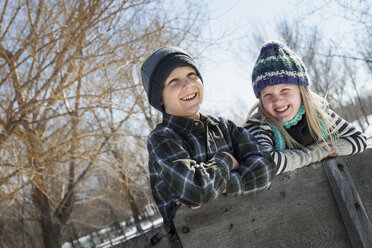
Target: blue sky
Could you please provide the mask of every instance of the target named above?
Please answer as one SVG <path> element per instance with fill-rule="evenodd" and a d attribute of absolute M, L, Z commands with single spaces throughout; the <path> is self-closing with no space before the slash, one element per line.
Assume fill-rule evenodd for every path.
<path fill-rule="evenodd" d="M 214 114 L 218 114 L 239 122 L 244 120 L 250 108 L 257 100 L 252 91 L 250 76 L 255 59 L 246 61 L 239 58 L 236 52 L 236 46 L 244 46 L 239 39 L 234 39 L 245 33 L 250 32 L 250 28 L 259 23 L 263 25 L 268 39 L 277 39 L 274 28 L 277 22 L 281 19 L 296 20 L 301 17 L 313 25 L 317 25 L 332 38 L 342 35 L 342 40 L 347 40 L 347 33 L 348 24 L 341 21 L 341 13 L 334 12 L 330 14 L 333 7 L 323 3 L 326 1 L 314 0 L 310 1 L 282 0 L 262 0 L 258 1 L 250 0 L 216 0 L 212 1 L 208 1 L 211 21 L 211 27 L 204 32 L 215 38 L 223 36 L 224 33 L 229 33 L 228 37 L 220 39 L 221 47 L 214 47 L 205 51 L 199 61 L 201 71 L 205 85 L 205 96 L 202 108 L 202 113 Z M 318 9 L 322 8 L 329 14 L 320 17 L 315 15 L 310 16 L 311 11 L 316 5 Z"/>
<path fill-rule="evenodd" d="M 241 60 L 235 56 L 235 50 L 234 46 L 244 46 L 238 38 L 249 30 L 250 25 L 258 23 L 263 23 L 270 38 L 276 39 L 274 29 L 275 21 L 284 16 L 288 17 L 293 16 L 293 1 L 289 0 L 283 1 L 268 0 L 254 1 L 234 0 L 232 1 L 216 0 L 209 3 L 211 23 L 210 34 L 214 37 L 221 37 L 225 32 L 229 34 L 228 38 L 220 40 L 222 47 L 209 50 L 203 54 L 203 57 L 200 62 L 205 84 L 205 96 L 202 108 L 202 113 L 220 114 L 231 119 L 244 119 L 250 108 L 256 101 L 250 82 L 250 75 L 254 61 L 251 63 Z"/>

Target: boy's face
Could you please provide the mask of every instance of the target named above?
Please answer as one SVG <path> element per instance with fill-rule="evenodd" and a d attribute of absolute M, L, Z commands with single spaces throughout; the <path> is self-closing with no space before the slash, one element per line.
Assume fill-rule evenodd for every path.
<path fill-rule="evenodd" d="M 164 88 L 162 92 L 162 103 L 164 107 L 166 113 L 173 115 L 178 116 L 194 119 L 200 119 L 199 111 L 203 98 L 203 85 L 200 79 L 193 68 L 189 66 L 183 67 L 178 67 L 173 70 L 166 79 L 164 84 Z"/>
<path fill-rule="evenodd" d="M 300 91 L 298 85 L 284 84 L 279 84 L 272 86 L 268 86 L 262 90 L 260 94 L 260 98 L 264 107 L 266 111 L 278 120 L 282 122 L 288 121 L 294 118 L 298 111 L 301 106 L 302 101 Z"/>

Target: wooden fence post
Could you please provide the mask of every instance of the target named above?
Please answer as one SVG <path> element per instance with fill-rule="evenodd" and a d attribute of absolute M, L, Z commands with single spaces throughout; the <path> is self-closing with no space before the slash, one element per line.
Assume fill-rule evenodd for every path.
<path fill-rule="evenodd" d="M 324 168 L 333 192 L 341 215 L 353 248 L 372 247 L 372 227 L 371 222 L 367 214 L 360 198 L 358 192 L 347 165 L 345 159 L 341 157 L 338 157 L 333 159 L 329 159 L 323 162 Z"/>
<path fill-rule="evenodd" d="M 292 248 L 305 247 L 313 247 L 362 248 L 372 247 L 372 193 L 372 148 L 362 153 L 347 157 L 348 165 L 343 157 L 328 159 L 297 170 L 279 175 L 274 177 L 271 188 L 254 196 L 238 196 L 229 195 L 220 197 L 195 210 L 191 210 L 185 207 L 180 207 L 174 219 L 174 223 L 179 239 L 175 239 L 176 243 L 168 239 L 166 228 L 162 225 L 138 237 L 126 241 L 114 248 L 134 247 L 163 248 L 182 247 L 186 248 L 205 247 L 213 248 L 226 247 L 236 248 L 245 247 L 265 247 L 269 248 L 284 247 Z"/>

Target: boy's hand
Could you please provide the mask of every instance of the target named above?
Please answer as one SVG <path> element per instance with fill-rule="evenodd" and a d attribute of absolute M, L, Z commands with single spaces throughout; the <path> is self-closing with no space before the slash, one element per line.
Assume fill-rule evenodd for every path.
<path fill-rule="evenodd" d="M 335 157 L 336 155 L 334 149 L 332 147 L 332 142 L 330 141 L 326 141 L 328 142 L 322 142 L 318 143 L 318 146 L 326 149 L 328 153 L 328 157 Z"/>
<path fill-rule="evenodd" d="M 239 165 L 238 161 L 229 153 L 227 152 L 222 152 L 224 153 L 228 155 L 229 155 L 233 162 L 233 165 L 231 170 L 232 170 L 236 169 Z"/>
<path fill-rule="evenodd" d="M 192 210 L 200 208 L 200 206 L 190 206 L 189 208 Z M 176 204 L 181 206 L 185 207 L 188 205 L 182 204 L 182 203 L 177 201 Z"/>

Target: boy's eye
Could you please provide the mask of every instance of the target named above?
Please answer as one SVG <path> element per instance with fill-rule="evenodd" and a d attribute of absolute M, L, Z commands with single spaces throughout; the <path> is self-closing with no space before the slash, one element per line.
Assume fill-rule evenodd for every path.
<path fill-rule="evenodd" d="M 165 87 L 177 87 L 182 85 L 185 81 L 186 80 L 182 77 L 178 77 L 174 78 L 167 83 L 166 83 Z M 195 72 L 191 72 L 186 75 L 187 80 L 193 81 L 193 82 L 200 78 L 198 76 Z"/>
<path fill-rule="evenodd" d="M 189 73 L 187 76 L 189 79 L 197 79 L 198 77 L 196 73 L 194 72 Z"/>
<path fill-rule="evenodd" d="M 174 80 L 169 81 L 167 85 L 166 86 L 166 87 L 171 86 L 177 85 L 178 80 L 176 79 L 172 79 Z"/>

